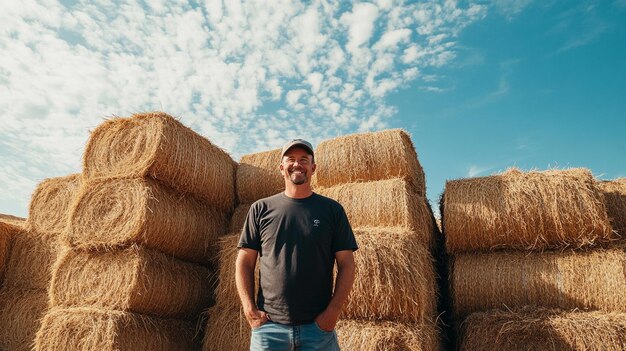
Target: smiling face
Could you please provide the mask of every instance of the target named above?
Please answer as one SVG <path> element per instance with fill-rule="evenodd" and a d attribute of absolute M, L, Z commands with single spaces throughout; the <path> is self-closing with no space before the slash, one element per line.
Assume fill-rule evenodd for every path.
<path fill-rule="evenodd" d="M 280 165 L 280 169 L 285 181 L 288 181 L 296 185 L 300 185 L 309 182 L 315 170 L 316 166 L 313 162 L 313 156 L 303 149 L 298 147 L 293 147 L 287 151 L 283 157 Z"/>

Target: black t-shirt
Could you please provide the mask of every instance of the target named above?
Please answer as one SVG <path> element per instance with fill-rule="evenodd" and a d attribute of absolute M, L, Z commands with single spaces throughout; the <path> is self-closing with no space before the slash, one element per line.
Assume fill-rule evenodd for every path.
<path fill-rule="evenodd" d="M 314 193 L 309 197 L 302 199 L 291 198 L 282 193 L 255 202 L 250 209 L 237 247 L 253 249 L 259 251 L 260 279 L 257 301 L 258 308 L 268 313 L 273 322 L 285 324 L 298 324 L 311 323 L 328 305 L 332 296 L 334 256 L 335 252 L 345 250 L 357 250 L 357 244 L 343 207 L 336 201 Z"/>

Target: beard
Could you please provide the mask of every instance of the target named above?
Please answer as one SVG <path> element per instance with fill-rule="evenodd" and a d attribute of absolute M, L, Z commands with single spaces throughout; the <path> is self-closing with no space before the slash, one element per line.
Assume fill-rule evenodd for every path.
<path fill-rule="evenodd" d="M 300 185 L 306 183 L 307 179 L 307 176 L 304 170 L 299 169 L 295 170 L 293 170 L 293 169 L 289 171 L 289 178 L 292 183 L 296 185 Z M 304 173 L 296 174 L 295 171 L 300 171 Z"/>

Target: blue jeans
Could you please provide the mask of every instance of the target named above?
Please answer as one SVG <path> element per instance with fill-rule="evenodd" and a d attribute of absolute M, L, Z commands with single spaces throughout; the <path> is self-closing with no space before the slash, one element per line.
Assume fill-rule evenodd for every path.
<path fill-rule="evenodd" d="M 309 324 L 297 325 L 293 326 L 280 324 L 269 321 L 258 328 L 252 329 L 252 333 L 250 347 L 250 351 L 339 351 L 338 340 L 335 331 L 328 332 L 323 330 L 314 322 Z"/>

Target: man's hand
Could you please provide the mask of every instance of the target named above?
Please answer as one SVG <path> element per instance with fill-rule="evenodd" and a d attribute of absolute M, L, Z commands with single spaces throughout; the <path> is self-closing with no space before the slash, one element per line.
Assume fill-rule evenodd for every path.
<path fill-rule="evenodd" d="M 325 331 L 329 332 L 333 331 L 337 322 L 341 310 L 336 311 L 331 308 L 328 308 L 325 310 L 315 318 L 315 321 L 320 328 Z"/>
<path fill-rule="evenodd" d="M 269 319 L 268 314 L 265 312 L 261 311 L 256 308 L 255 308 L 248 311 L 244 311 L 244 314 L 251 328 L 254 329 L 259 327 L 266 323 Z"/>

